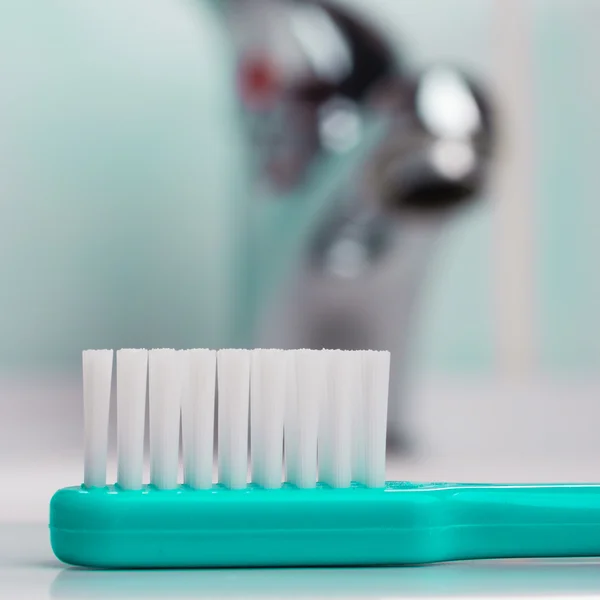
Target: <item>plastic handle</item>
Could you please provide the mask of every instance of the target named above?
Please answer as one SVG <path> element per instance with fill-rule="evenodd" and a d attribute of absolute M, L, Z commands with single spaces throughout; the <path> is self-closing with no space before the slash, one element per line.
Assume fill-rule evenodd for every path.
<path fill-rule="evenodd" d="M 441 501 L 440 517 L 449 528 L 442 534 L 445 558 L 449 560 L 480 558 L 600 556 L 600 485 L 590 484 L 553 484 L 549 485 L 463 485 L 441 488 L 436 491 Z"/>
<path fill-rule="evenodd" d="M 151 486 L 132 491 L 113 486 L 89 489 L 82 487 L 66 488 L 55 493 L 50 505 L 50 527 L 52 546 L 59 559 L 72 564 L 100 567 L 182 567 L 418 564 L 461 559 L 569 556 L 600 556 L 600 485 L 485 485 L 390 482 L 383 488 L 350 487 L 339 490 L 320 485 L 314 489 L 299 489 L 287 484 L 277 491 L 250 486 L 242 490 L 229 490 L 217 485 L 208 490 L 193 490 L 183 485 L 173 490 L 159 490 Z"/>

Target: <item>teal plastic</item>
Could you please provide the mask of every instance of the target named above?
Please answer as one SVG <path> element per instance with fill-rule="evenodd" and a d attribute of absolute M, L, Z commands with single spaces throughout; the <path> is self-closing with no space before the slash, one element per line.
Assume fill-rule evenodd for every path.
<path fill-rule="evenodd" d="M 148 486 L 139 491 L 125 491 L 113 486 L 98 488 L 70 487 L 58 491 L 52 499 L 50 510 L 51 543 L 56 557 L 67 563 L 91 567 L 124 568 L 255 566 L 376 565 L 430 563 L 442 561 L 482 558 L 600 556 L 600 484 L 509 485 L 389 483 L 383 489 L 368 489 L 357 485 L 343 490 L 323 486 L 304 491 L 287 484 L 279 490 L 267 490 L 251 486 L 243 490 L 230 490 L 217 486 L 203 492 L 182 486 L 168 492 Z"/>

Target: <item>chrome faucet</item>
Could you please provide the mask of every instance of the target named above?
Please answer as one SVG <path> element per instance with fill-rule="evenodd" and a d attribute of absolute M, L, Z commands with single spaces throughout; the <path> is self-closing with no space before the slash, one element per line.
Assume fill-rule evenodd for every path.
<path fill-rule="evenodd" d="M 322 1 L 253 0 L 234 4 L 232 16 L 238 32 L 259 32 L 260 44 L 242 44 L 241 93 L 256 118 L 253 131 L 260 152 L 259 164 L 261 189 L 269 189 L 275 197 L 301 187 L 309 176 L 312 167 L 329 154 L 342 154 L 359 144 L 369 115 L 374 115 L 379 125 L 377 139 L 354 172 L 323 207 L 294 266 L 265 307 L 258 331 L 261 346 L 358 349 L 363 348 L 392 350 L 389 440 L 401 447 L 407 440 L 402 409 L 413 329 L 420 291 L 430 258 L 442 228 L 462 207 L 477 196 L 485 181 L 493 150 L 492 116 L 486 96 L 462 71 L 447 65 L 435 65 L 416 74 L 402 66 L 378 29 L 338 4 Z"/>

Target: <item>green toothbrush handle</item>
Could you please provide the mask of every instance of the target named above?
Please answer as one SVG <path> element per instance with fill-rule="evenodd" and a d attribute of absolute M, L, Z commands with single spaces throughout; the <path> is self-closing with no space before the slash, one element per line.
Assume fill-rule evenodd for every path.
<path fill-rule="evenodd" d="M 600 485 L 553 484 L 549 485 L 463 485 L 438 489 L 442 521 L 447 519 L 448 528 L 439 530 L 445 560 L 484 558 L 600 556 Z"/>
<path fill-rule="evenodd" d="M 475 558 L 600 556 L 600 485 L 500 485 L 388 482 L 384 488 L 370 490 L 361 486 L 336 490 L 323 486 L 301 490 L 287 484 L 281 489 L 267 490 L 251 486 L 242 490 L 228 490 L 218 485 L 208 490 L 192 490 L 184 485 L 166 492 L 147 485 L 137 491 L 126 491 L 114 486 L 88 489 L 82 486 L 59 490 L 52 499 L 50 509 L 50 528 L 53 551 L 62 560 L 71 564 L 111 568 L 174 567 L 366 565 L 415 564 Z"/>

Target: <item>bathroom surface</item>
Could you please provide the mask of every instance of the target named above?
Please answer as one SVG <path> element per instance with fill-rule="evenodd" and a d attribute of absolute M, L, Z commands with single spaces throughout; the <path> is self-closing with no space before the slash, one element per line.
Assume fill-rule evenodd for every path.
<path fill-rule="evenodd" d="M 41 525 L 0 525 L 0 598 L 32 600 L 58 599 L 193 598 L 374 598 L 390 600 L 394 598 L 514 598 L 537 597 L 568 598 L 597 598 L 600 593 L 600 562 L 592 560 L 488 561 L 458 563 L 412 568 L 312 569 L 195 570 L 139 571 L 99 571 L 66 568 L 53 558 L 49 547 L 46 528 Z"/>
<path fill-rule="evenodd" d="M 49 432 L 41 428 L 36 439 L 19 439 L 11 433 L 8 421 L 1 420 L 0 439 L 13 447 L 11 457 L 5 445 L 0 453 L 0 471 L 4 487 L 0 505 L 0 598 L 216 598 L 283 598 L 338 598 L 483 597 L 500 598 L 546 597 L 561 598 L 600 596 L 600 559 L 565 559 L 462 562 L 415 568 L 196 570 L 174 571 L 102 571 L 66 567 L 51 555 L 46 519 L 49 498 L 57 488 L 81 481 L 82 466 L 79 457 L 80 432 L 75 428 L 71 439 L 66 434 L 61 443 L 43 438 Z M 600 380 L 507 382 L 484 380 L 447 379 L 435 381 L 428 379 L 415 386 L 415 400 L 410 418 L 416 438 L 411 454 L 388 458 L 388 479 L 504 482 L 597 481 L 600 446 L 596 428 L 600 417 Z M 11 394 L 17 405 L 39 395 L 40 387 L 46 386 L 48 400 L 54 395 L 78 396 L 80 384 L 76 379 L 58 383 L 40 379 L 36 384 L 3 381 L 0 392 Z M 46 455 L 35 448 L 36 443 L 48 445 Z"/>

